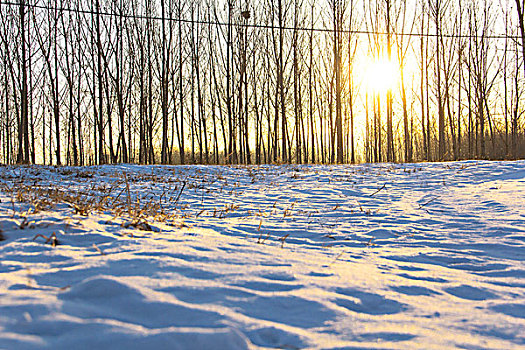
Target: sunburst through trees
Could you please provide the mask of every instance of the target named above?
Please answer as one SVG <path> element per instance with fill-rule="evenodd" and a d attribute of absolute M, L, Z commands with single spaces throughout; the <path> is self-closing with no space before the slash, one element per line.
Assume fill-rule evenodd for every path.
<path fill-rule="evenodd" d="M 99 0 L 92 2 L 53 0 L 21 0 L 17 2 L 0 2 L 1 115 L 1 162 L 81 165 L 124 162 L 177 164 L 182 163 L 334 163 L 456 160 L 468 158 L 511 159 L 525 156 L 523 105 L 524 51 L 523 1 L 395 0 L 328 0 L 320 3 L 303 0 L 194 0 L 182 3 L 171 0 Z"/>

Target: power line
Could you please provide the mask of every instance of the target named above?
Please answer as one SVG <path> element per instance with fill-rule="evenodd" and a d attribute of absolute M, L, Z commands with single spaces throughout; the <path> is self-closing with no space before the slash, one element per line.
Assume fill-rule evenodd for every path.
<path fill-rule="evenodd" d="M 207 25 L 228 26 L 232 24 L 217 21 L 199 20 L 195 20 L 180 18 L 164 18 L 157 16 L 152 16 L 132 14 L 120 14 L 109 12 L 79 9 L 67 7 L 60 7 L 31 4 L 23 4 L 19 2 L 8 2 L 0 1 L 0 6 L 4 5 L 7 6 L 18 7 L 22 6 L 37 9 L 81 14 L 98 15 L 108 17 L 115 17 L 133 19 L 147 20 L 179 22 L 188 24 Z M 438 37 L 454 39 L 510 39 L 517 40 L 521 37 L 502 34 L 487 35 L 455 34 L 414 33 L 378 32 L 366 30 L 354 30 L 344 29 L 337 32 L 353 35 L 375 35 L 384 36 L 388 35 L 397 36 L 427 38 L 434 38 Z M 235 26 L 247 28 L 260 29 L 296 31 L 327 33 L 333 33 L 334 29 L 324 28 L 291 27 L 260 24 L 236 23 Z"/>

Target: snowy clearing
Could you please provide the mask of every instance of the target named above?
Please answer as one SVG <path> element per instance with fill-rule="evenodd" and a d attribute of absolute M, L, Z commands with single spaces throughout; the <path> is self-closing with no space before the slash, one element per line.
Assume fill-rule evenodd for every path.
<path fill-rule="evenodd" d="M 98 349 L 109 348 L 146 349 L 345 348 L 420 349 L 463 348 L 504 349 L 525 348 L 525 161 L 513 162 L 468 162 L 398 165 L 222 167 L 218 166 L 106 166 L 75 168 L 31 167 L 4 167 L 0 169 L 0 339 L 1 349 Z"/>

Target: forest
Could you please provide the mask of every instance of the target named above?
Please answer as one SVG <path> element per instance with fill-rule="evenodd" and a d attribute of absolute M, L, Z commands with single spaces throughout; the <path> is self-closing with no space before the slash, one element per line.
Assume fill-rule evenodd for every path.
<path fill-rule="evenodd" d="M 319 2 L 308 0 L 191 0 L 187 1 L 159 0 L 23 0 L 0 3 L 0 124 L 1 163 L 10 164 L 91 165 L 121 163 L 156 164 L 227 164 L 405 162 L 474 159 L 515 159 L 525 157 L 524 105 L 525 35 L 523 0 L 327 0 Z"/>
<path fill-rule="evenodd" d="M 0 349 L 210 349 L 521 349 L 525 348 L 525 21 L 525 0 L 0 0 Z"/>

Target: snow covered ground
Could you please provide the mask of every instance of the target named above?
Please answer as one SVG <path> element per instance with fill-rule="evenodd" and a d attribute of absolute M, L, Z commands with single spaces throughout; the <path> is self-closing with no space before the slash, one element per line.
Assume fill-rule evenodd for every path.
<path fill-rule="evenodd" d="M 208 166 L 137 166 L 131 165 L 73 168 L 35 167 L 0 167 L 0 349 L 165 349 L 326 348 L 439 349 L 446 348 L 489 349 L 525 348 L 525 162 L 469 162 L 399 165 L 222 167 Z"/>

